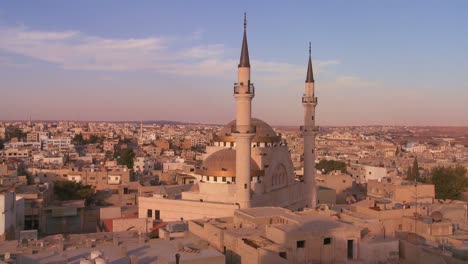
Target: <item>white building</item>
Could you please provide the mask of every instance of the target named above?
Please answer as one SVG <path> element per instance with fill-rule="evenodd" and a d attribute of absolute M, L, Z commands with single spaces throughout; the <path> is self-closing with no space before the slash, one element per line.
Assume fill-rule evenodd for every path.
<path fill-rule="evenodd" d="M 136 157 L 134 160 L 133 170 L 137 172 L 146 172 L 153 171 L 155 166 L 155 161 L 152 159 L 148 157 Z"/>
<path fill-rule="evenodd" d="M 385 177 L 387 177 L 387 169 L 384 167 L 380 167 L 365 165 L 356 164 L 352 164 L 349 168 L 348 171 L 355 180 L 357 184 L 358 183 L 364 184 L 366 183 L 370 180 L 380 180 Z"/>
<path fill-rule="evenodd" d="M 18 196 L 18 198 L 14 192 L 7 192 L 0 194 L 0 241 L 17 239 L 19 236 L 19 232 L 24 229 L 24 199 Z"/>

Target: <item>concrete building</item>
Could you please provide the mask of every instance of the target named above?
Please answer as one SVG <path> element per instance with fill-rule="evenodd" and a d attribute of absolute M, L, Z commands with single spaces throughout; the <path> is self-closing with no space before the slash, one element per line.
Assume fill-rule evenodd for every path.
<path fill-rule="evenodd" d="M 144 156 L 137 156 L 139 157 L 135 157 L 134 161 L 133 170 L 136 172 L 149 172 L 154 170 L 155 168 L 155 164 L 154 159 Z"/>
<path fill-rule="evenodd" d="M 387 178 L 383 178 L 380 180 L 369 180 L 367 184 L 367 194 L 370 198 L 378 200 L 381 199 L 388 199 L 388 200 L 400 203 L 410 203 L 433 204 L 435 197 L 435 186 L 432 184 L 427 184 L 411 182 L 398 179 Z"/>
<path fill-rule="evenodd" d="M 18 239 L 20 231 L 24 229 L 24 198 L 16 196 L 15 192 L 5 192 L 0 194 L 0 241 L 11 240 Z"/>
<path fill-rule="evenodd" d="M 351 166 L 349 166 L 348 172 L 356 181 L 356 183 L 364 184 L 368 182 L 370 180 L 376 180 L 381 179 L 385 177 L 387 177 L 387 169 L 384 167 L 379 167 L 366 165 L 356 164 L 351 164 Z"/>
<path fill-rule="evenodd" d="M 295 213 L 283 208 L 273 207 L 259 207 L 257 208 L 241 209 L 236 211 L 232 217 L 204 220 L 195 220 L 189 221 L 189 231 L 198 236 L 220 251 L 226 253 L 226 263 L 241 263 L 245 264 L 256 263 L 345 263 L 350 260 L 358 260 L 361 235 L 361 229 L 332 217 L 326 213 L 320 214 L 313 209 Z"/>
<path fill-rule="evenodd" d="M 353 189 L 354 179 L 350 176 L 346 174 L 339 172 L 333 172 L 329 174 L 317 174 L 315 179 L 318 186 L 330 188 L 335 190 L 336 194 L 336 202 L 340 204 L 347 203 L 347 198 L 351 195 L 355 194 Z"/>

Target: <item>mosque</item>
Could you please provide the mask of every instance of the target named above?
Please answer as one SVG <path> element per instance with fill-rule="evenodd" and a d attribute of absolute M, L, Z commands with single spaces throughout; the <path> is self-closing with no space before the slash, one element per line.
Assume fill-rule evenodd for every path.
<path fill-rule="evenodd" d="M 302 98 L 302 102 L 304 109 L 304 123 L 301 127 L 301 131 L 304 138 L 304 175 L 301 181 L 296 179 L 288 147 L 284 140 L 266 123 L 260 119 L 252 118 L 251 107 L 255 92 L 255 88 L 251 78 L 251 68 L 247 41 L 246 20 L 244 15 L 244 28 L 242 46 L 238 71 L 238 80 L 234 85 L 233 93 L 236 104 L 236 119 L 228 123 L 214 138 L 214 144 L 207 147 L 206 154 L 201 165 L 194 174 L 197 182 L 188 189 L 178 188 L 179 191 L 169 191 L 169 187 L 162 187 L 159 192 L 149 197 L 139 197 L 139 217 L 168 221 L 226 217 L 234 215 L 235 209 L 268 206 L 273 206 L 287 208 L 291 210 L 301 210 L 307 207 L 312 208 L 316 206 L 316 193 L 314 159 L 315 161 L 314 147 L 317 130 L 315 126 L 315 109 L 317 102 L 314 91 L 314 81 L 310 45 L 308 65 L 305 84 L 305 92 Z"/>

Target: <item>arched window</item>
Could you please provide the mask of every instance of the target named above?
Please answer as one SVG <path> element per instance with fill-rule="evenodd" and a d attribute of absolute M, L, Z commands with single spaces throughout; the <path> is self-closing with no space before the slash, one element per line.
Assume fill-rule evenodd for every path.
<path fill-rule="evenodd" d="M 272 175 L 272 186 L 283 185 L 286 183 L 287 179 L 286 180 L 287 175 L 286 168 L 283 164 L 280 164 L 275 167 L 275 168 Z"/>

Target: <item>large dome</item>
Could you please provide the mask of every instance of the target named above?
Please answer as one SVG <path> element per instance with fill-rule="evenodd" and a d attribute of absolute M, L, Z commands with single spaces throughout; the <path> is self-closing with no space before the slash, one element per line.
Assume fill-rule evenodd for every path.
<path fill-rule="evenodd" d="M 234 177 L 236 174 L 236 150 L 228 148 L 226 149 L 219 150 L 208 156 L 203 162 L 200 169 L 197 172 L 198 174 L 212 176 L 227 176 Z M 250 166 L 252 172 L 257 172 L 256 175 L 260 170 L 254 159 L 250 159 Z"/>
<path fill-rule="evenodd" d="M 256 131 L 256 136 L 253 138 L 253 142 L 277 142 L 281 141 L 281 139 L 272 128 L 272 127 L 265 122 L 261 120 L 256 118 L 251 118 L 251 125 L 255 127 Z M 221 141 L 229 142 L 233 142 L 235 140 L 232 136 L 232 129 L 236 124 L 236 119 L 230 122 L 219 131 L 217 138 Z"/>

